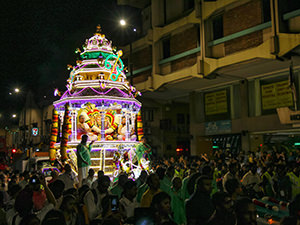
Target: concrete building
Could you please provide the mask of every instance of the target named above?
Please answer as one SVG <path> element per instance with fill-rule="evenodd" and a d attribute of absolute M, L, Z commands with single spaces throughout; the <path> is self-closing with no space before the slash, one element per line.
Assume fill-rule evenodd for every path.
<path fill-rule="evenodd" d="M 282 124 L 275 109 L 282 107 L 299 108 L 300 28 L 300 2 L 296 0 L 178 0 L 118 0 L 118 4 L 131 6 L 140 8 L 142 12 L 142 37 L 132 43 L 131 61 L 133 65 L 133 83 L 143 94 L 142 102 L 144 115 L 145 133 L 151 137 L 151 143 L 157 150 L 159 154 L 171 155 L 182 150 L 189 149 L 192 155 L 211 150 L 211 145 L 234 150 L 254 151 L 261 145 L 273 144 L 277 142 L 294 141 L 299 137 L 300 131 L 296 123 Z M 289 77 L 293 77 L 294 95 L 289 86 Z M 124 46 L 125 58 L 130 56 L 129 46 Z"/>

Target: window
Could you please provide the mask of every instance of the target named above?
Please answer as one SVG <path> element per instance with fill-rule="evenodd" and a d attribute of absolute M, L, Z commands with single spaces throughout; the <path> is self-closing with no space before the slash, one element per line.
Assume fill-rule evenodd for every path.
<path fill-rule="evenodd" d="M 152 122 L 153 120 L 153 110 L 151 109 L 146 109 L 144 112 L 144 120 L 147 122 Z"/>
<path fill-rule="evenodd" d="M 170 57 L 170 39 L 168 38 L 166 40 L 165 38 L 162 42 L 163 48 L 163 59 Z"/>
<path fill-rule="evenodd" d="M 214 17 L 212 20 L 213 36 L 213 40 L 215 40 L 223 37 L 224 36 L 223 33 L 223 15 L 221 15 Z"/>
<path fill-rule="evenodd" d="M 264 23 L 267 22 L 271 21 L 271 13 L 270 4 L 270 0 L 262 0 L 262 5 L 263 21 Z"/>
<path fill-rule="evenodd" d="M 194 0 L 184 0 L 184 11 L 186 11 L 190 9 L 194 8 Z"/>

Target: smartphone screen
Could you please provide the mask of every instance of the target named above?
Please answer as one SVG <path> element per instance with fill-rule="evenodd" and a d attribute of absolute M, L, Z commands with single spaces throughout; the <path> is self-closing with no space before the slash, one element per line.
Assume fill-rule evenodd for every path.
<path fill-rule="evenodd" d="M 114 195 L 112 196 L 111 197 L 111 208 L 112 212 L 115 212 L 119 210 L 118 198 L 119 197 Z"/>

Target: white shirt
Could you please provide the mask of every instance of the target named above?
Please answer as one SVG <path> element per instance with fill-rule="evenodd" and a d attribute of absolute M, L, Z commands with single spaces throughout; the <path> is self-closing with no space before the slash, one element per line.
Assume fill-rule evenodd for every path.
<path fill-rule="evenodd" d="M 65 185 L 64 191 L 65 190 L 67 190 L 71 188 L 74 188 L 74 184 L 75 185 L 79 183 L 77 177 L 71 173 L 72 174 L 68 174 L 64 173 L 60 175 L 57 179 L 63 181 Z"/>
<path fill-rule="evenodd" d="M 123 197 L 119 200 L 120 206 L 122 206 L 125 212 L 126 217 L 129 218 L 134 216 L 134 212 L 135 208 L 138 208 L 139 207 L 139 203 L 135 200 L 137 199 L 135 197 L 132 202 L 128 199 L 125 197 Z"/>

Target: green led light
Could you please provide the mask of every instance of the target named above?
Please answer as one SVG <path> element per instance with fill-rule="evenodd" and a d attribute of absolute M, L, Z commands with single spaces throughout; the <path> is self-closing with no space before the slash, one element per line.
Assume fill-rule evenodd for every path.
<path fill-rule="evenodd" d="M 294 146 L 300 146 L 300 143 L 294 143 Z"/>
<path fill-rule="evenodd" d="M 213 149 L 215 149 L 219 148 L 219 146 L 213 146 Z"/>

